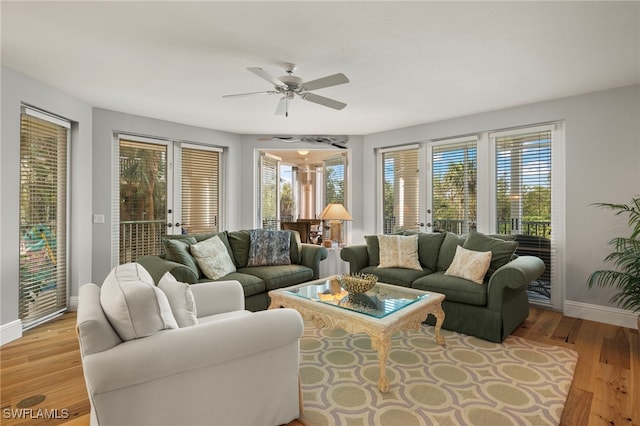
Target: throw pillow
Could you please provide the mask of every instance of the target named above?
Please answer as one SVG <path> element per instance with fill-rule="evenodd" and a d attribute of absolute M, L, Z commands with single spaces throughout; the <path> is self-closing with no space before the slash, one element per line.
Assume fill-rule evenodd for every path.
<path fill-rule="evenodd" d="M 463 245 L 463 247 L 470 250 L 479 251 L 491 251 L 492 255 L 491 263 L 488 272 L 490 277 L 497 269 L 511 261 L 518 244 L 516 241 L 510 241 L 499 238 L 489 236 L 472 230 Z"/>
<path fill-rule="evenodd" d="M 377 235 L 368 235 L 364 237 L 365 239 L 367 250 L 369 262 L 369 266 L 378 266 L 380 262 L 379 249 L 379 243 Z"/>
<path fill-rule="evenodd" d="M 388 268 L 397 267 L 422 271 L 418 256 L 418 235 L 407 236 L 387 235 L 379 235 L 378 239 L 380 250 L 380 261 L 379 268 Z"/>
<path fill-rule="evenodd" d="M 206 277 L 212 280 L 216 280 L 223 277 L 236 270 L 235 266 L 228 252 L 226 247 L 219 237 L 216 236 L 190 246 L 191 253 L 196 260 L 198 265 Z"/>
<path fill-rule="evenodd" d="M 249 255 L 247 267 L 256 266 L 288 265 L 291 264 L 290 253 L 290 233 L 287 231 L 281 231 L 256 229 L 257 230 L 250 230 L 250 242 Z"/>
<path fill-rule="evenodd" d="M 445 236 L 440 248 L 437 261 L 437 271 L 443 271 L 447 270 L 454 258 L 456 251 L 457 247 L 463 245 L 465 241 L 465 237 L 460 235 L 455 234 L 450 232 L 446 232 Z"/>
<path fill-rule="evenodd" d="M 200 271 L 195 261 L 190 252 L 190 246 L 198 241 L 193 237 L 189 237 L 182 239 L 163 239 L 163 246 L 166 260 L 168 260 L 183 264 L 191 270 L 192 270 L 196 277 L 200 277 Z"/>
<path fill-rule="evenodd" d="M 451 264 L 444 274 L 447 275 L 466 279 L 474 282 L 481 285 L 489 267 L 491 260 L 492 253 L 490 251 L 486 252 L 479 252 L 468 250 L 461 246 L 458 246 L 453 260 Z"/>
<path fill-rule="evenodd" d="M 171 307 L 164 293 L 156 287 L 152 278 L 146 269 L 137 263 L 128 263 L 114 267 L 101 286 L 100 303 L 105 314 L 114 329 L 123 341 L 127 341 L 152 335 L 162 330 L 178 328 L 178 325 L 171 311 Z"/>
<path fill-rule="evenodd" d="M 157 285 L 166 295 L 170 305 L 173 314 L 179 327 L 188 327 L 198 324 L 196 305 L 190 284 L 179 282 L 170 272 L 166 272 Z"/>

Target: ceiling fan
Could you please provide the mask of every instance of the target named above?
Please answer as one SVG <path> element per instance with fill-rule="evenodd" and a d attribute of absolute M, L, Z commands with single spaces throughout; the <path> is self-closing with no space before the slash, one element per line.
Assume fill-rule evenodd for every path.
<path fill-rule="evenodd" d="M 286 75 L 275 78 L 261 68 L 257 67 L 250 67 L 246 69 L 274 85 L 274 90 L 226 95 L 222 96 L 226 98 L 248 96 L 262 94 L 275 95 L 273 94 L 282 95 L 275 112 L 276 115 L 283 115 L 288 116 L 289 103 L 297 96 L 304 100 L 338 110 L 343 109 L 346 105 L 345 103 L 312 93 L 311 91 L 347 83 L 350 81 L 344 74 L 340 73 L 335 74 L 314 80 L 305 82 L 299 77 L 292 75 L 297 66 L 288 62 L 283 65 Z"/>
<path fill-rule="evenodd" d="M 257 140 L 271 140 L 284 142 L 289 143 L 297 143 L 301 142 L 310 143 L 319 143 L 326 144 L 342 149 L 347 149 L 346 145 L 350 137 L 346 135 L 318 136 L 306 135 L 304 136 L 276 136 L 269 138 L 260 138 Z"/>

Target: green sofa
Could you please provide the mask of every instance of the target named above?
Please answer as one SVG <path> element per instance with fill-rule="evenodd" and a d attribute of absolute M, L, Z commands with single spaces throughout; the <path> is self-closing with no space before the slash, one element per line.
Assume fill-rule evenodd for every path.
<path fill-rule="evenodd" d="M 178 281 L 192 284 L 213 281 L 238 280 L 243 287 L 246 309 L 253 311 L 266 310 L 269 305 L 268 291 L 297 284 L 319 278 L 319 262 L 327 257 L 327 248 L 315 245 L 301 243 L 299 234 L 295 231 L 284 231 L 290 234 L 289 253 L 291 264 L 266 266 L 247 266 L 251 243 L 249 230 L 225 231 L 216 234 L 168 235 L 164 238 L 164 255 L 142 256 L 137 261 L 149 272 L 157 284 L 166 272 L 170 272 Z M 227 250 L 236 270 L 215 280 L 211 280 L 205 276 L 191 255 L 189 249 L 190 243 L 206 241 L 215 235 L 219 236 Z M 168 243 L 168 240 L 180 240 L 183 244 Z"/>
<path fill-rule="evenodd" d="M 418 254 L 421 270 L 398 268 L 380 268 L 380 252 L 377 235 L 365 236 L 366 244 L 345 247 L 340 251 L 341 258 L 349 263 L 351 273 L 369 273 L 377 275 L 381 282 L 446 294 L 442 305 L 446 315 L 443 328 L 495 342 L 501 342 L 528 317 L 529 305 L 526 291 L 527 285 L 543 273 L 545 266 L 543 260 L 533 256 L 518 256 L 514 254 L 517 244 L 510 235 L 486 235 L 472 231 L 467 237 L 449 233 L 418 233 Z M 491 264 L 481 284 L 445 274 L 452 262 L 458 246 L 478 252 L 492 251 Z M 435 319 L 430 315 L 426 323 L 435 324 Z M 405 231 L 405 235 L 416 234 Z"/>

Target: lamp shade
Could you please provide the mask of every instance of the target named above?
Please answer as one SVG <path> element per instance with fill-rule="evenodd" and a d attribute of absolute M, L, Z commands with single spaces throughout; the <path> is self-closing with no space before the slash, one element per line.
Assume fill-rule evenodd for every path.
<path fill-rule="evenodd" d="M 320 214 L 319 219 L 324 220 L 352 220 L 352 217 L 342 204 L 336 203 L 329 203 L 325 208 Z"/>

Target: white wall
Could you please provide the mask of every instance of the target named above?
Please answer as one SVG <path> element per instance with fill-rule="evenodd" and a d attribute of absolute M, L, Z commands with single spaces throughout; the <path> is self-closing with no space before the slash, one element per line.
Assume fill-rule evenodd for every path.
<path fill-rule="evenodd" d="M 592 271 L 603 267 L 602 259 L 608 254 L 606 244 L 613 236 L 626 234 L 625 220 L 589 205 L 596 202 L 629 202 L 633 196 L 640 194 L 640 86 L 637 85 L 560 99 L 432 123 L 365 136 L 364 163 L 375 164 L 375 148 L 450 137 L 478 132 L 560 120 L 565 121 L 565 153 L 566 163 L 564 169 L 566 183 L 564 220 L 566 224 L 565 235 L 565 304 L 583 304 L 613 307 L 608 301 L 613 293 L 610 289 L 588 289 L 585 282 Z M 374 167 L 364 167 L 362 182 L 374 182 L 376 178 Z M 366 215 L 363 226 L 366 233 L 375 231 L 375 215 Z M 364 211 L 374 211 L 375 201 L 373 197 L 364 197 L 363 204 Z M 355 188 L 354 193 L 364 192 Z"/>
<path fill-rule="evenodd" d="M 244 166 L 240 144 L 241 136 L 215 130 L 185 125 L 123 113 L 95 108 L 93 112 L 93 214 L 105 214 L 105 224 L 93 224 L 93 242 L 92 259 L 93 271 L 92 278 L 98 285 L 102 282 L 111 269 L 112 182 L 112 169 L 111 162 L 114 131 L 124 133 L 174 140 L 185 141 L 215 146 L 225 149 L 224 157 L 225 175 L 223 179 L 225 197 L 222 229 L 240 229 L 242 225 L 240 212 L 243 199 L 239 176 L 243 174 Z"/>
<path fill-rule="evenodd" d="M 2 342 L 4 343 L 18 332 L 18 338 L 21 333 L 20 324 L 18 320 L 19 236 L 19 192 L 20 108 L 22 102 L 69 119 L 72 123 L 71 137 L 70 222 L 70 239 L 69 268 L 70 294 L 77 294 L 78 286 L 90 280 L 92 271 L 91 252 L 92 247 L 91 232 L 91 221 L 92 175 L 91 166 L 92 148 L 91 139 L 92 127 L 91 106 L 44 85 L 28 77 L 3 67 L 1 73 L 2 106 L 1 115 L 2 130 L 1 155 L 1 226 L 2 232 L 0 258 L 1 263 L 0 278 L 0 322 L 2 329 Z"/>

